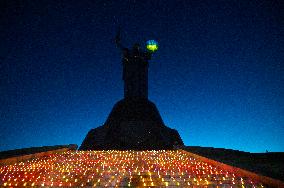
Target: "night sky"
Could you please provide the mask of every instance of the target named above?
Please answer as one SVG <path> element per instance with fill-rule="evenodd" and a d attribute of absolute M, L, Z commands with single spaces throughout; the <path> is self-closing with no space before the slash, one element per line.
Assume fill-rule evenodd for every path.
<path fill-rule="evenodd" d="M 146 40 L 155 39 L 159 44 L 159 49 L 150 62 L 149 71 L 149 99 L 156 104 L 165 123 L 169 127 L 177 129 L 186 145 L 197 146 L 219 147 L 252 152 L 284 151 L 284 70 L 283 23 L 284 17 L 281 12 L 280 1 L 261 0 L 199 1 L 184 0 L 162 1 L 127 1 L 48 1 L 20 1 L 0 0 L 0 150 L 6 150 L 26 147 L 75 143 L 80 145 L 89 130 L 103 124 L 115 103 L 123 97 L 123 90 L 121 56 L 113 41 L 118 25 L 122 27 L 122 43 L 130 48 L 136 41 L 145 46 Z"/>

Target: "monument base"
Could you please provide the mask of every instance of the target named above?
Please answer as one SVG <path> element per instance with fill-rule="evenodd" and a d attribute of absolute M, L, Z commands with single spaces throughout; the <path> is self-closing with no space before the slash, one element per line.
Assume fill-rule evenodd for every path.
<path fill-rule="evenodd" d="M 149 150 L 174 149 L 175 146 L 183 146 L 183 142 L 180 137 L 179 133 L 174 129 L 165 126 L 155 104 L 146 99 L 126 98 L 116 103 L 104 125 L 90 130 L 79 149 L 80 150 Z"/>

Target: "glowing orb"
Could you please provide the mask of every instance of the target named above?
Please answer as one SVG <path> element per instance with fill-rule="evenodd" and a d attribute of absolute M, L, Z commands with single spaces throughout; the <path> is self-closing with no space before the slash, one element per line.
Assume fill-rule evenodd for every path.
<path fill-rule="evenodd" d="M 147 51 L 148 50 L 152 52 L 154 52 L 158 50 L 158 43 L 154 40 L 148 40 L 146 44 Z"/>

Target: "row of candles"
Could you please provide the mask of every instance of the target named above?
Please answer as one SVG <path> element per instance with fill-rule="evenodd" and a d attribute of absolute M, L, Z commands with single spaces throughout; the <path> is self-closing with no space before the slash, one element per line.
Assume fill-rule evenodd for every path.
<path fill-rule="evenodd" d="M 11 165 L 0 166 L 0 186 L 26 186 L 30 187 L 35 186 L 51 187 L 49 186 L 64 187 L 68 186 L 83 187 L 87 186 L 122 187 L 168 187 L 218 187 L 264 187 L 258 182 L 253 182 L 251 179 L 237 176 L 223 169 L 211 165 L 205 162 L 197 160 L 184 151 L 180 150 L 167 151 L 163 150 L 151 151 L 125 151 L 110 150 L 106 151 L 71 151 L 60 153 L 51 154 L 47 156 L 33 159 Z"/>

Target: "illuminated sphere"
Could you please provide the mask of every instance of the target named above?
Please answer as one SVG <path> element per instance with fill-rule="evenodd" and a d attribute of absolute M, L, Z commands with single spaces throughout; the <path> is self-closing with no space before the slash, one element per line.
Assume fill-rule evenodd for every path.
<path fill-rule="evenodd" d="M 147 51 L 148 49 L 150 52 L 154 52 L 158 50 L 158 43 L 154 40 L 148 40 L 146 44 Z"/>

